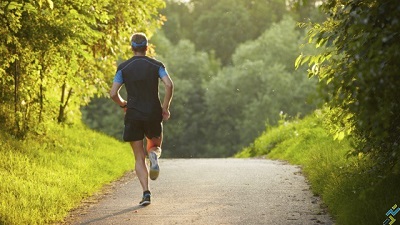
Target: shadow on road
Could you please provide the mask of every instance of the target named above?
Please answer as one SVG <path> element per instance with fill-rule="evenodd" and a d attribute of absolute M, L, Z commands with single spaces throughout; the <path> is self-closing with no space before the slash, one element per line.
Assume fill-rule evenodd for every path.
<path fill-rule="evenodd" d="M 106 215 L 96 218 L 91 219 L 88 221 L 84 221 L 81 223 L 79 224 L 83 225 L 96 224 L 102 223 L 102 221 L 110 219 L 110 218 L 115 217 L 128 213 L 137 213 L 139 209 L 141 209 L 145 207 L 143 206 L 138 205 L 138 206 L 131 207 L 118 212 Z"/>

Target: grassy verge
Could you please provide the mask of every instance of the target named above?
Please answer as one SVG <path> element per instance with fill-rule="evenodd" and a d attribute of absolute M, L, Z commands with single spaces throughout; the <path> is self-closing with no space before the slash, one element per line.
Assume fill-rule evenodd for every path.
<path fill-rule="evenodd" d="M 55 126 L 49 128 L 45 137 L 32 137 L 20 142 L 0 130 L 0 224 L 47 224 L 63 220 L 70 210 L 79 205 L 81 200 L 99 190 L 103 185 L 120 177 L 127 171 L 133 168 L 133 158 L 129 146 L 105 135 L 97 133 L 82 126 L 66 128 Z"/>
<path fill-rule="evenodd" d="M 381 224 L 387 219 L 386 212 L 396 204 L 400 207 L 400 174 L 396 172 L 382 176 L 378 176 L 375 170 L 371 170 L 372 160 L 363 155 L 348 157 L 347 152 L 352 149 L 348 140 L 335 141 L 324 126 L 321 113 L 317 113 L 300 121 L 282 123 L 279 127 L 270 128 L 251 145 L 235 156 L 238 157 L 246 157 L 265 156 L 269 158 L 287 160 L 292 164 L 301 165 L 304 173 L 310 182 L 312 190 L 323 199 L 331 214 L 339 225 L 370 224 Z M 400 213 L 395 216 L 400 220 Z"/>

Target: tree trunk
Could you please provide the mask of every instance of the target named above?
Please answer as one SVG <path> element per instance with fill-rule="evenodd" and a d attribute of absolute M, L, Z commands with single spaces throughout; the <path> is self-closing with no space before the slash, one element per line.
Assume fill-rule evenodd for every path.
<path fill-rule="evenodd" d="M 40 71 L 40 79 L 39 96 L 39 101 L 40 105 L 39 114 L 39 123 L 43 122 L 43 118 L 44 102 L 44 85 L 43 87 L 44 78 L 43 74 L 45 70 L 43 63 L 43 61 L 42 60 L 41 65 L 43 65 L 41 70 Z"/>
<path fill-rule="evenodd" d="M 68 104 L 70 98 L 73 92 L 73 89 L 71 88 L 69 89 L 68 94 L 66 99 L 65 99 L 65 94 L 67 87 L 65 81 L 62 87 L 62 92 L 60 104 L 59 114 L 58 118 L 58 122 L 61 123 L 65 121 L 65 109 Z M 64 98 L 65 100 L 65 102 L 64 103 Z"/>
<path fill-rule="evenodd" d="M 18 115 L 19 109 L 20 111 L 19 104 L 19 71 L 19 59 L 16 59 L 14 63 L 14 113 L 15 123 L 16 133 L 19 137 L 19 135 L 21 131 L 20 123 L 20 119 Z M 17 52 L 16 47 L 15 45 L 14 48 L 15 53 Z"/>
<path fill-rule="evenodd" d="M 66 85 L 65 81 L 64 84 L 62 86 L 62 90 L 60 104 L 59 112 L 58 121 L 60 123 L 62 123 L 64 118 L 64 106 L 63 106 L 65 95 Z"/>

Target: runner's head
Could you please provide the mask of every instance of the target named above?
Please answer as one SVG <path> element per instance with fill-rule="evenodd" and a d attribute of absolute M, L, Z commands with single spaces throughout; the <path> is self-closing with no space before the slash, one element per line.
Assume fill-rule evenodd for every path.
<path fill-rule="evenodd" d="M 131 42 L 132 50 L 135 52 L 145 53 L 147 51 L 148 41 L 148 40 L 145 34 L 143 33 L 134 33 L 131 38 Z"/>

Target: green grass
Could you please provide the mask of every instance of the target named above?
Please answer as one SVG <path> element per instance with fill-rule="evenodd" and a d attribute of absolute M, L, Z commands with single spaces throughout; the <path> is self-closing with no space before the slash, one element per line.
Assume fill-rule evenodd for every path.
<path fill-rule="evenodd" d="M 127 171 L 133 169 L 134 161 L 129 145 L 125 144 L 107 136 L 88 129 L 83 126 L 69 127 L 61 127 L 53 124 L 46 132 L 46 136 L 32 136 L 23 141 L 17 140 L 0 130 L 0 224 L 48 224 L 61 221 L 65 218 L 70 210 L 78 206 L 83 198 L 87 197 L 100 190 L 104 184 L 108 183 L 120 177 Z"/>
<path fill-rule="evenodd" d="M 352 148 L 348 140 L 336 141 L 323 125 L 323 114 L 317 111 L 315 114 L 304 119 L 292 122 L 284 122 L 278 127 L 270 128 L 251 145 L 236 155 L 236 157 L 247 157 L 268 156 L 266 158 L 286 160 L 292 164 L 301 165 L 303 172 L 310 182 L 313 192 L 321 197 L 324 202 L 328 207 L 330 213 L 338 225 L 371 224 L 382 224 L 386 217 L 385 213 L 395 204 L 400 205 L 400 175 L 397 171 L 379 177 L 377 172 L 372 169 L 372 160 L 363 155 L 349 157 L 347 154 Z M 396 218 L 400 220 L 400 213 Z"/>

